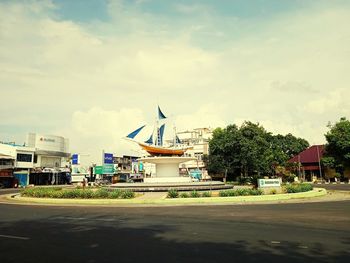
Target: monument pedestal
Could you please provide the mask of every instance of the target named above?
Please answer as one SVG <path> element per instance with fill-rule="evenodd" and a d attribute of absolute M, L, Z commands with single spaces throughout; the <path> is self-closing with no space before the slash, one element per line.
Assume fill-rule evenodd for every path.
<path fill-rule="evenodd" d="M 140 158 L 139 160 L 143 162 L 155 164 L 156 166 L 156 176 L 148 178 L 144 178 L 144 183 L 170 183 L 177 182 L 181 183 L 186 182 L 191 182 L 192 180 L 190 176 L 186 177 L 181 177 L 179 173 L 179 164 L 190 161 L 195 160 L 197 158 L 189 157 L 180 157 L 174 156 L 176 157 L 150 157 Z"/>

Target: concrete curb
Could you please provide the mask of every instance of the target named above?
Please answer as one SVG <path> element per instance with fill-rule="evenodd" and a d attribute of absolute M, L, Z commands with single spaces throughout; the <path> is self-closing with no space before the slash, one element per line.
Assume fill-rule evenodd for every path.
<path fill-rule="evenodd" d="M 42 205 L 56 205 L 60 206 L 64 205 L 73 206 L 127 206 L 170 206 L 193 205 L 213 205 L 226 204 L 257 203 L 270 202 L 275 203 L 281 201 L 295 199 L 306 199 L 323 196 L 327 194 L 326 190 L 322 188 L 315 188 L 314 190 L 307 192 L 286 194 L 251 196 L 220 197 L 202 198 L 177 198 L 171 199 L 167 198 L 151 199 L 137 199 L 139 198 L 131 199 L 59 199 L 39 198 L 23 197 L 11 194 L 6 196 L 5 198 L 8 202 L 13 204 Z"/>

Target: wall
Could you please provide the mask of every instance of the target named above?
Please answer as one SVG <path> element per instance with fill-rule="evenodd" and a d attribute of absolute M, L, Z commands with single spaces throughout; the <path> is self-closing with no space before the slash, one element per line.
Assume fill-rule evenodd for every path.
<path fill-rule="evenodd" d="M 29 147 L 33 147 L 39 150 L 57 152 L 68 153 L 69 144 L 69 140 L 65 138 L 60 136 L 48 135 L 37 134 L 33 133 L 29 133 L 27 136 L 27 144 Z"/>

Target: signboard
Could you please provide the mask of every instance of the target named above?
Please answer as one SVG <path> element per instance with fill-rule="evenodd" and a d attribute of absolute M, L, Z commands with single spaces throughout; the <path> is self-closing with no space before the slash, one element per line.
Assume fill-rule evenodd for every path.
<path fill-rule="evenodd" d="M 106 164 L 113 164 L 113 154 L 111 153 L 104 153 L 103 163 Z"/>
<path fill-rule="evenodd" d="M 99 175 L 106 174 L 114 174 L 114 165 L 106 164 L 107 165 L 99 166 L 95 166 L 94 169 L 94 173 Z"/>
<path fill-rule="evenodd" d="M 143 163 L 141 162 L 139 162 L 139 172 L 142 172 L 143 170 Z"/>
<path fill-rule="evenodd" d="M 95 174 L 103 174 L 103 166 L 95 166 L 94 169 Z"/>
<path fill-rule="evenodd" d="M 277 178 L 278 179 L 258 179 L 258 187 L 261 188 L 276 187 L 280 187 L 281 185 L 281 179 Z"/>
<path fill-rule="evenodd" d="M 78 165 L 79 163 L 79 155 L 77 154 L 73 154 L 72 157 L 72 165 Z"/>
<path fill-rule="evenodd" d="M 114 165 L 112 164 L 107 164 L 103 165 L 103 174 L 114 174 Z"/>

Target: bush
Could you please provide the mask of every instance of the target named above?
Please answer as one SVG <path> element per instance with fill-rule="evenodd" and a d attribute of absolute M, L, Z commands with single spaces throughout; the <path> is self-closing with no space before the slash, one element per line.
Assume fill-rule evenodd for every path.
<path fill-rule="evenodd" d="M 56 188 L 48 187 L 38 187 L 34 188 L 28 188 L 21 191 L 22 196 L 34 197 L 43 198 L 64 198 L 68 199 L 80 198 L 84 199 L 99 198 L 110 198 L 114 199 L 121 198 L 135 198 L 135 193 L 131 191 L 127 190 L 126 191 L 116 190 L 110 191 L 106 189 L 101 188 L 96 191 L 89 189 L 65 189 L 54 187 Z"/>
<path fill-rule="evenodd" d="M 130 199 L 135 197 L 135 193 L 134 192 L 129 190 L 124 190 L 126 191 L 122 191 L 120 197 L 123 199 Z"/>
<path fill-rule="evenodd" d="M 94 192 L 94 197 L 97 198 L 108 198 L 110 193 L 107 189 L 102 188 L 98 189 L 98 190 Z"/>
<path fill-rule="evenodd" d="M 184 192 L 180 194 L 180 197 L 183 198 L 188 198 L 189 196 L 189 194 L 185 192 Z"/>
<path fill-rule="evenodd" d="M 109 197 L 113 199 L 116 199 L 121 197 L 122 191 L 118 189 L 117 189 L 115 190 L 114 190 L 109 193 Z"/>
<path fill-rule="evenodd" d="M 249 195 L 262 195 L 263 193 L 264 192 L 260 189 L 249 189 Z"/>
<path fill-rule="evenodd" d="M 179 196 L 179 194 L 177 190 L 175 189 L 170 189 L 169 188 L 167 197 L 170 198 L 178 198 Z"/>
<path fill-rule="evenodd" d="M 313 185 L 311 184 L 303 183 L 301 184 L 293 184 L 287 185 L 286 184 L 285 189 L 287 193 L 292 193 L 305 192 L 313 190 Z"/>
<path fill-rule="evenodd" d="M 200 197 L 200 195 L 198 191 L 194 190 L 192 191 L 191 191 L 190 195 L 192 198 L 196 198 Z"/>
<path fill-rule="evenodd" d="M 63 190 L 62 193 L 62 198 L 71 198 L 69 199 L 76 198 L 80 198 L 81 194 L 81 191 L 83 190 L 77 189 L 71 189 L 73 190 L 69 189 L 71 190 Z"/>
<path fill-rule="evenodd" d="M 262 195 L 263 191 L 259 189 L 238 189 L 236 190 L 228 190 L 220 191 L 219 194 L 220 197 L 235 196 L 240 196 L 257 195 Z"/>
<path fill-rule="evenodd" d="M 211 192 L 203 192 L 202 195 L 202 197 L 211 197 Z"/>
<path fill-rule="evenodd" d="M 234 196 L 236 195 L 236 191 L 234 190 L 223 190 L 225 191 L 220 191 L 219 194 L 220 197 Z"/>
<path fill-rule="evenodd" d="M 277 190 L 276 189 L 272 189 L 270 192 L 270 194 L 274 195 L 277 194 Z"/>

